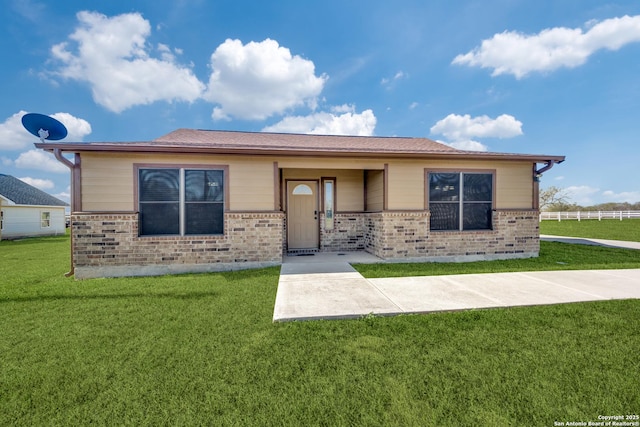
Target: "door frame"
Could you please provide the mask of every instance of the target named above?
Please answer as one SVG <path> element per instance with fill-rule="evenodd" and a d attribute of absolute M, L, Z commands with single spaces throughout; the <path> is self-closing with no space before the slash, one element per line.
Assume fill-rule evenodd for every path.
<path fill-rule="evenodd" d="M 293 250 L 319 250 L 320 246 L 320 197 L 320 179 L 310 179 L 300 178 L 302 179 L 287 178 L 285 181 L 285 193 L 286 207 L 285 211 L 286 219 L 286 238 L 287 250 L 290 250 L 289 243 L 289 228 L 290 220 L 289 222 L 290 210 L 290 195 L 289 186 L 291 182 L 304 183 L 313 183 L 315 187 L 315 208 L 316 216 L 314 226 L 316 228 L 317 236 L 316 242 L 314 246 L 310 248 L 290 249 Z"/>

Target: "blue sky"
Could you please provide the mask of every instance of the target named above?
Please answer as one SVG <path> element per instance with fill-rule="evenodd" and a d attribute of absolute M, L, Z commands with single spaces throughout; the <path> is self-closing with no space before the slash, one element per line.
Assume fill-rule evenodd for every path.
<path fill-rule="evenodd" d="M 589 0 L 382 1 L 326 0 L 319 2 L 288 0 L 266 2 L 235 0 L 64 1 L 4 0 L 1 9 L 0 172 L 15 176 L 68 201 L 69 171 L 50 156 L 33 148 L 37 139 L 24 131 L 19 120 L 27 111 L 48 114 L 63 122 L 70 132 L 65 141 L 132 141 L 153 139 L 179 128 L 427 137 L 466 149 L 520 153 L 566 155 L 568 160 L 545 174 L 541 187 L 556 186 L 567 189 L 573 202 L 585 205 L 613 201 L 640 202 L 640 183 L 638 179 L 640 104 L 640 2 Z"/>

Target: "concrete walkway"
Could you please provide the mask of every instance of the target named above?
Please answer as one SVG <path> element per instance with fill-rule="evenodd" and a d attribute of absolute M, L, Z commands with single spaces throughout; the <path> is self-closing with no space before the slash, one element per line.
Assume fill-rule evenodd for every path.
<path fill-rule="evenodd" d="M 327 254 L 322 253 L 312 256 L 286 257 L 282 266 L 276 298 L 273 321 L 348 318 L 355 318 L 369 314 L 387 315 L 482 308 L 537 305 L 615 299 L 640 298 L 640 269 L 624 270 L 557 271 L 480 274 L 394 278 L 365 279 L 349 263 L 382 262 L 378 258 L 366 253 Z"/>

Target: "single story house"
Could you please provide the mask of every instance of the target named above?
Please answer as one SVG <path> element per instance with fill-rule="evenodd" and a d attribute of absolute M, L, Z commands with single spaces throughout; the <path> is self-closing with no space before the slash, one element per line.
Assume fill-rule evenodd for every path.
<path fill-rule="evenodd" d="M 454 261 L 535 257 L 539 254 L 538 199 L 538 179 L 542 172 L 566 159 L 562 156 L 462 151 L 426 138 L 331 136 L 180 129 L 154 140 L 140 142 L 36 143 L 36 147 L 51 152 L 72 170 L 72 270 L 78 278 L 221 270 L 281 264 L 284 254 L 314 251 L 366 251 L 386 260 L 411 261 Z M 64 155 L 73 154 L 73 161 Z"/>
<path fill-rule="evenodd" d="M 65 210 L 68 204 L 10 175 L 0 174 L 0 239 L 12 239 L 38 236 L 59 235 L 66 233 Z"/>

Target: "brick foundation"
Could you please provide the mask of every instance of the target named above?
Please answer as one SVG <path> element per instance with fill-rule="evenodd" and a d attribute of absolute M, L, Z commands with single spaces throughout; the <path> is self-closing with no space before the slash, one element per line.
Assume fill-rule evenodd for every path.
<path fill-rule="evenodd" d="M 225 234 L 220 236 L 138 236 L 138 213 L 114 214 L 109 213 L 93 214 L 73 213 L 72 219 L 74 266 L 76 278 L 152 275 L 191 272 L 219 271 L 281 264 L 282 257 L 284 213 L 225 213 Z"/>
<path fill-rule="evenodd" d="M 225 234 L 220 236 L 138 236 L 138 213 L 74 213 L 71 218 L 73 242 L 74 266 L 76 278 L 171 274 L 175 273 L 217 271 L 278 265 L 286 248 L 285 214 L 281 212 L 260 213 L 225 213 Z M 493 230 L 430 232 L 429 227 L 429 211 L 396 211 L 369 213 L 336 213 L 333 230 L 320 229 L 320 251 L 352 251 L 365 250 L 387 261 L 466 261 L 534 257 L 539 254 L 539 227 L 537 211 L 519 210 L 501 210 L 493 212 Z M 322 213 L 319 221 L 324 224 Z"/>
<path fill-rule="evenodd" d="M 365 221 L 365 247 L 367 251 L 383 259 L 408 258 L 419 258 L 427 255 L 428 251 L 426 242 L 429 234 L 428 212 L 403 212 L 380 212 L 367 214 Z"/>
<path fill-rule="evenodd" d="M 325 229 L 325 218 L 324 213 L 320 213 L 320 250 L 329 252 L 348 251 L 361 251 L 365 249 L 365 235 L 364 222 L 366 214 L 362 213 L 337 213 L 334 217 L 334 227 L 330 230 Z"/>
<path fill-rule="evenodd" d="M 493 230 L 471 231 L 444 231 L 430 232 L 429 227 L 429 212 L 384 212 L 367 214 L 365 221 L 365 250 L 385 260 L 408 261 L 468 261 L 534 257 L 539 254 L 539 227 L 537 211 L 519 210 L 499 210 L 492 213 Z"/>

